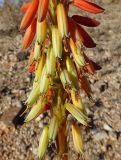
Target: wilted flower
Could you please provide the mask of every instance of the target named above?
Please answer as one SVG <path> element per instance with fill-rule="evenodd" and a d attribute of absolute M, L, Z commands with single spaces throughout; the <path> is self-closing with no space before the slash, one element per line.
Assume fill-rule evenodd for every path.
<path fill-rule="evenodd" d="M 75 149 L 79 153 L 83 153 L 83 142 L 78 125 L 75 122 L 76 120 L 83 125 L 87 126 L 89 121 L 86 114 L 85 108 L 80 95 L 80 91 L 84 90 L 87 96 L 91 98 L 92 94 L 91 88 L 86 76 L 88 72 L 88 74 L 94 74 L 98 70 L 102 68 L 94 62 L 85 54 L 84 47 L 91 48 L 96 46 L 95 42 L 85 30 L 82 26 L 92 27 L 96 27 L 100 24 L 98 21 L 88 17 L 84 17 L 80 15 L 72 15 L 72 17 L 68 16 L 69 8 L 70 4 L 88 12 L 95 14 L 102 13 L 104 9 L 95 4 L 85 0 L 32 0 L 32 2 L 27 3 L 22 6 L 21 10 L 24 14 L 20 27 L 20 30 L 25 31 L 25 33 L 22 44 L 24 49 L 28 48 L 31 44 L 32 50 L 29 58 L 28 67 L 28 71 L 34 74 L 35 76 L 32 89 L 30 94 L 26 102 L 27 107 L 26 111 L 30 110 L 30 111 L 25 120 L 26 123 L 36 118 L 44 112 L 49 111 L 51 116 L 47 126 L 44 126 L 42 134 L 40 139 L 39 150 L 39 156 L 40 160 L 44 157 L 48 144 L 52 141 L 56 141 L 58 156 L 59 158 L 68 159 L 68 146 L 67 141 L 68 131 L 69 127 L 66 127 L 70 124 L 72 131 L 73 140 Z M 74 118 L 74 120 L 68 123 L 68 114 L 71 114 Z M 31 42 L 35 41 L 34 46 Z"/>

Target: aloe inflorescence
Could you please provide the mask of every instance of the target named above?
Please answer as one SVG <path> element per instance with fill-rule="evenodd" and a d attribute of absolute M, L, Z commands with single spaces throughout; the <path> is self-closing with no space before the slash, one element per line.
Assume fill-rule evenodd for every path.
<path fill-rule="evenodd" d="M 88 126 L 88 118 L 86 114 L 85 108 L 80 94 L 83 90 L 90 99 L 92 95 L 91 87 L 87 79 L 88 74 L 94 74 L 98 70 L 102 68 L 89 58 L 84 51 L 84 47 L 91 48 L 95 47 L 96 45 L 92 38 L 89 35 L 82 26 L 83 25 L 89 27 L 97 27 L 100 23 L 97 21 L 88 17 L 84 17 L 79 15 L 74 15 L 70 17 L 68 14 L 70 5 L 76 6 L 79 9 L 95 14 L 102 13 L 104 9 L 93 3 L 86 0 L 32 0 L 32 2 L 26 3 L 21 7 L 21 11 L 25 13 L 20 26 L 20 30 L 25 30 L 25 33 L 22 45 L 24 50 L 32 45 L 28 65 L 28 71 L 34 74 L 33 86 L 26 102 L 27 107 L 25 111 L 29 112 L 24 122 L 28 122 L 36 118 L 41 114 L 47 111 L 50 112 L 50 119 L 47 125 L 43 127 L 43 130 L 40 138 L 39 149 L 39 158 L 40 160 L 44 158 L 46 150 L 50 142 L 56 142 L 57 150 L 57 155 L 58 159 L 68 159 L 68 145 L 67 140 L 68 134 L 68 130 L 71 130 L 72 134 L 73 141 L 74 147 L 78 154 L 83 154 L 83 142 L 79 127 L 78 126 L 76 120 L 84 126 Z M 73 117 L 73 119 L 69 119 L 68 116 L 70 113 Z M 34 39 L 35 43 L 33 45 L 32 43 Z"/>

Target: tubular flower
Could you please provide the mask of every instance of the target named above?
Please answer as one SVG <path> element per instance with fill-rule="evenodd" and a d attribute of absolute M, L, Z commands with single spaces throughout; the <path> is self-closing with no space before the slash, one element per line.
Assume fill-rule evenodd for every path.
<path fill-rule="evenodd" d="M 56 141 L 57 151 L 57 158 L 68 160 L 68 145 L 67 140 L 69 125 L 72 130 L 72 135 L 75 149 L 78 153 L 83 154 L 83 141 L 79 130 L 80 130 L 76 122 L 77 121 L 83 125 L 88 126 L 89 119 L 86 114 L 85 107 L 82 100 L 80 92 L 83 90 L 88 97 L 92 97 L 92 91 L 88 79 L 88 74 L 94 74 L 98 70 L 102 68 L 87 56 L 83 47 L 92 48 L 96 46 L 96 44 L 90 36 L 85 30 L 82 26 L 92 27 L 96 27 L 100 24 L 98 21 L 88 17 L 84 17 L 80 15 L 74 15 L 73 14 L 71 18 L 68 13 L 70 4 L 78 8 L 94 14 L 102 13 L 104 9 L 93 3 L 86 0 L 71 0 L 73 1 L 65 0 L 33 0 L 25 4 L 20 8 L 24 15 L 19 29 L 26 32 L 23 39 L 23 48 L 25 49 L 32 45 L 32 49 L 30 55 L 28 65 L 28 71 L 34 75 L 33 86 L 29 96 L 26 102 L 27 107 L 26 112 L 30 111 L 26 117 L 25 122 L 28 122 L 36 118 L 41 114 L 47 111 L 50 112 L 50 120 L 47 124 L 47 126 L 44 126 L 42 134 L 40 138 L 39 151 L 39 160 L 43 159 L 45 155 L 47 147 L 52 141 Z M 67 118 L 70 113 L 74 119 L 70 120 Z M 35 41 L 35 44 L 33 45 L 32 41 Z"/>

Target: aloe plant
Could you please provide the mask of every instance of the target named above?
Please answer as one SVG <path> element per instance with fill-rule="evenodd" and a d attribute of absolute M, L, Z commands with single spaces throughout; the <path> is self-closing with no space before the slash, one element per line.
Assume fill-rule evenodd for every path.
<path fill-rule="evenodd" d="M 46 126 L 44 126 L 40 139 L 39 150 L 39 158 L 40 160 L 44 158 L 48 144 L 52 142 L 52 141 L 56 142 L 57 150 L 57 155 L 58 159 L 68 159 L 68 146 L 67 139 L 69 126 L 72 130 L 72 134 L 74 145 L 74 147 L 78 154 L 83 154 L 84 147 L 83 143 L 83 139 L 80 132 L 80 129 L 77 124 L 77 121 L 83 125 L 88 126 L 89 119 L 88 119 L 83 101 L 80 93 L 81 93 L 83 89 L 85 93 L 89 98 L 92 97 L 92 93 L 90 85 L 86 77 L 90 74 L 94 74 L 98 70 L 102 68 L 90 59 L 85 52 L 84 47 L 91 48 L 95 47 L 96 45 L 94 41 L 82 26 L 93 27 L 97 27 L 100 23 L 96 20 L 78 15 L 69 16 L 69 8 L 70 4 L 82 10 L 95 14 L 102 13 L 104 9 L 95 4 L 85 0 L 31 0 L 33 1 L 24 4 L 21 8 L 21 11 L 25 14 L 21 22 L 20 29 L 25 31 L 25 33 L 22 44 L 23 48 L 25 49 L 31 46 L 31 51 L 28 64 L 28 71 L 34 75 L 33 86 L 30 94 L 26 102 L 27 107 L 26 112 L 30 111 L 26 117 L 25 122 L 28 122 L 36 118 L 41 114 L 46 111 L 50 112 L 50 120 Z M 68 116 L 70 114 L 74 117 L 69 121 Z M 31 42 L 35 41 L 35 45 Z"/>

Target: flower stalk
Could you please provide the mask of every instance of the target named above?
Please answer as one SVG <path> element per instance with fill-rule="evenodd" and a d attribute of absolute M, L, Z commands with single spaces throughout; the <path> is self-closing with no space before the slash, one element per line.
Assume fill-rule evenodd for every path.
<path fill-rule="evenodd" d="M 80 129 L 77 124 L 77 121 L 83 125 L 88 126 L 89 119 L 88 119 L 83 101 L 81 95 L 82 89 L 89 98 L 92 97 L 92 93 L 90 85 L 87 78 L 89 74 L 94 74 L 98 70 L 102 68 L 87 56 L 84 50 L 84 47 L 91 48 L 95 47 L 96 45 L 94 41 L 82 26 L 92 27 L 96 27 L 100 24 L 98 21 L 88 17 L 84 17 L 80 15 L 73 15 L 71 18 L 68 13 L 70 4 L 82 10 L 95 14 L 102 13 L 104 9 L 93 3 L 86 0 L 71 0 L 73 1 L 65 0 L 33 0 L 25 4 L 21 8 L 21 10 L 24 14 L 22 21 L 21 20 L 20 30 L 25 31 L 25 33 L 22 44 L 24 49 L 25 49 L 31 46 L 32 50 L 29 58 L 28 67 L 28 71 L 34 75 L 33 86 L 29 96 L 26 102 L 27 107 L 25 112 L 29 112 L 24 122 L 28 122 L 36 118 L 41 114 L 47 111 L 50 112 L 50 120 L 46 126 L 44 126 L 43 131 L 40 138 L 39 147 L 39 159 L 42 160 L 45 156 L 46 151 L 48 144 L 52 142 L 56 142 L 57 150 L 57 155 L 56 155 L 58 159 L 68 160 L 68 144 L 67 140 L 68 134 L 68 130 L 72 129 L 72 135 L 75 149 L 78 154 L 83 154 L 84 147 L 83 140 L 82 135 L 81 137 Z M 69 120 L 68 117 L 69 113 L 73 116 L 73 120 Z M 33 46 L 33 40 L 35 44 Z"/>

